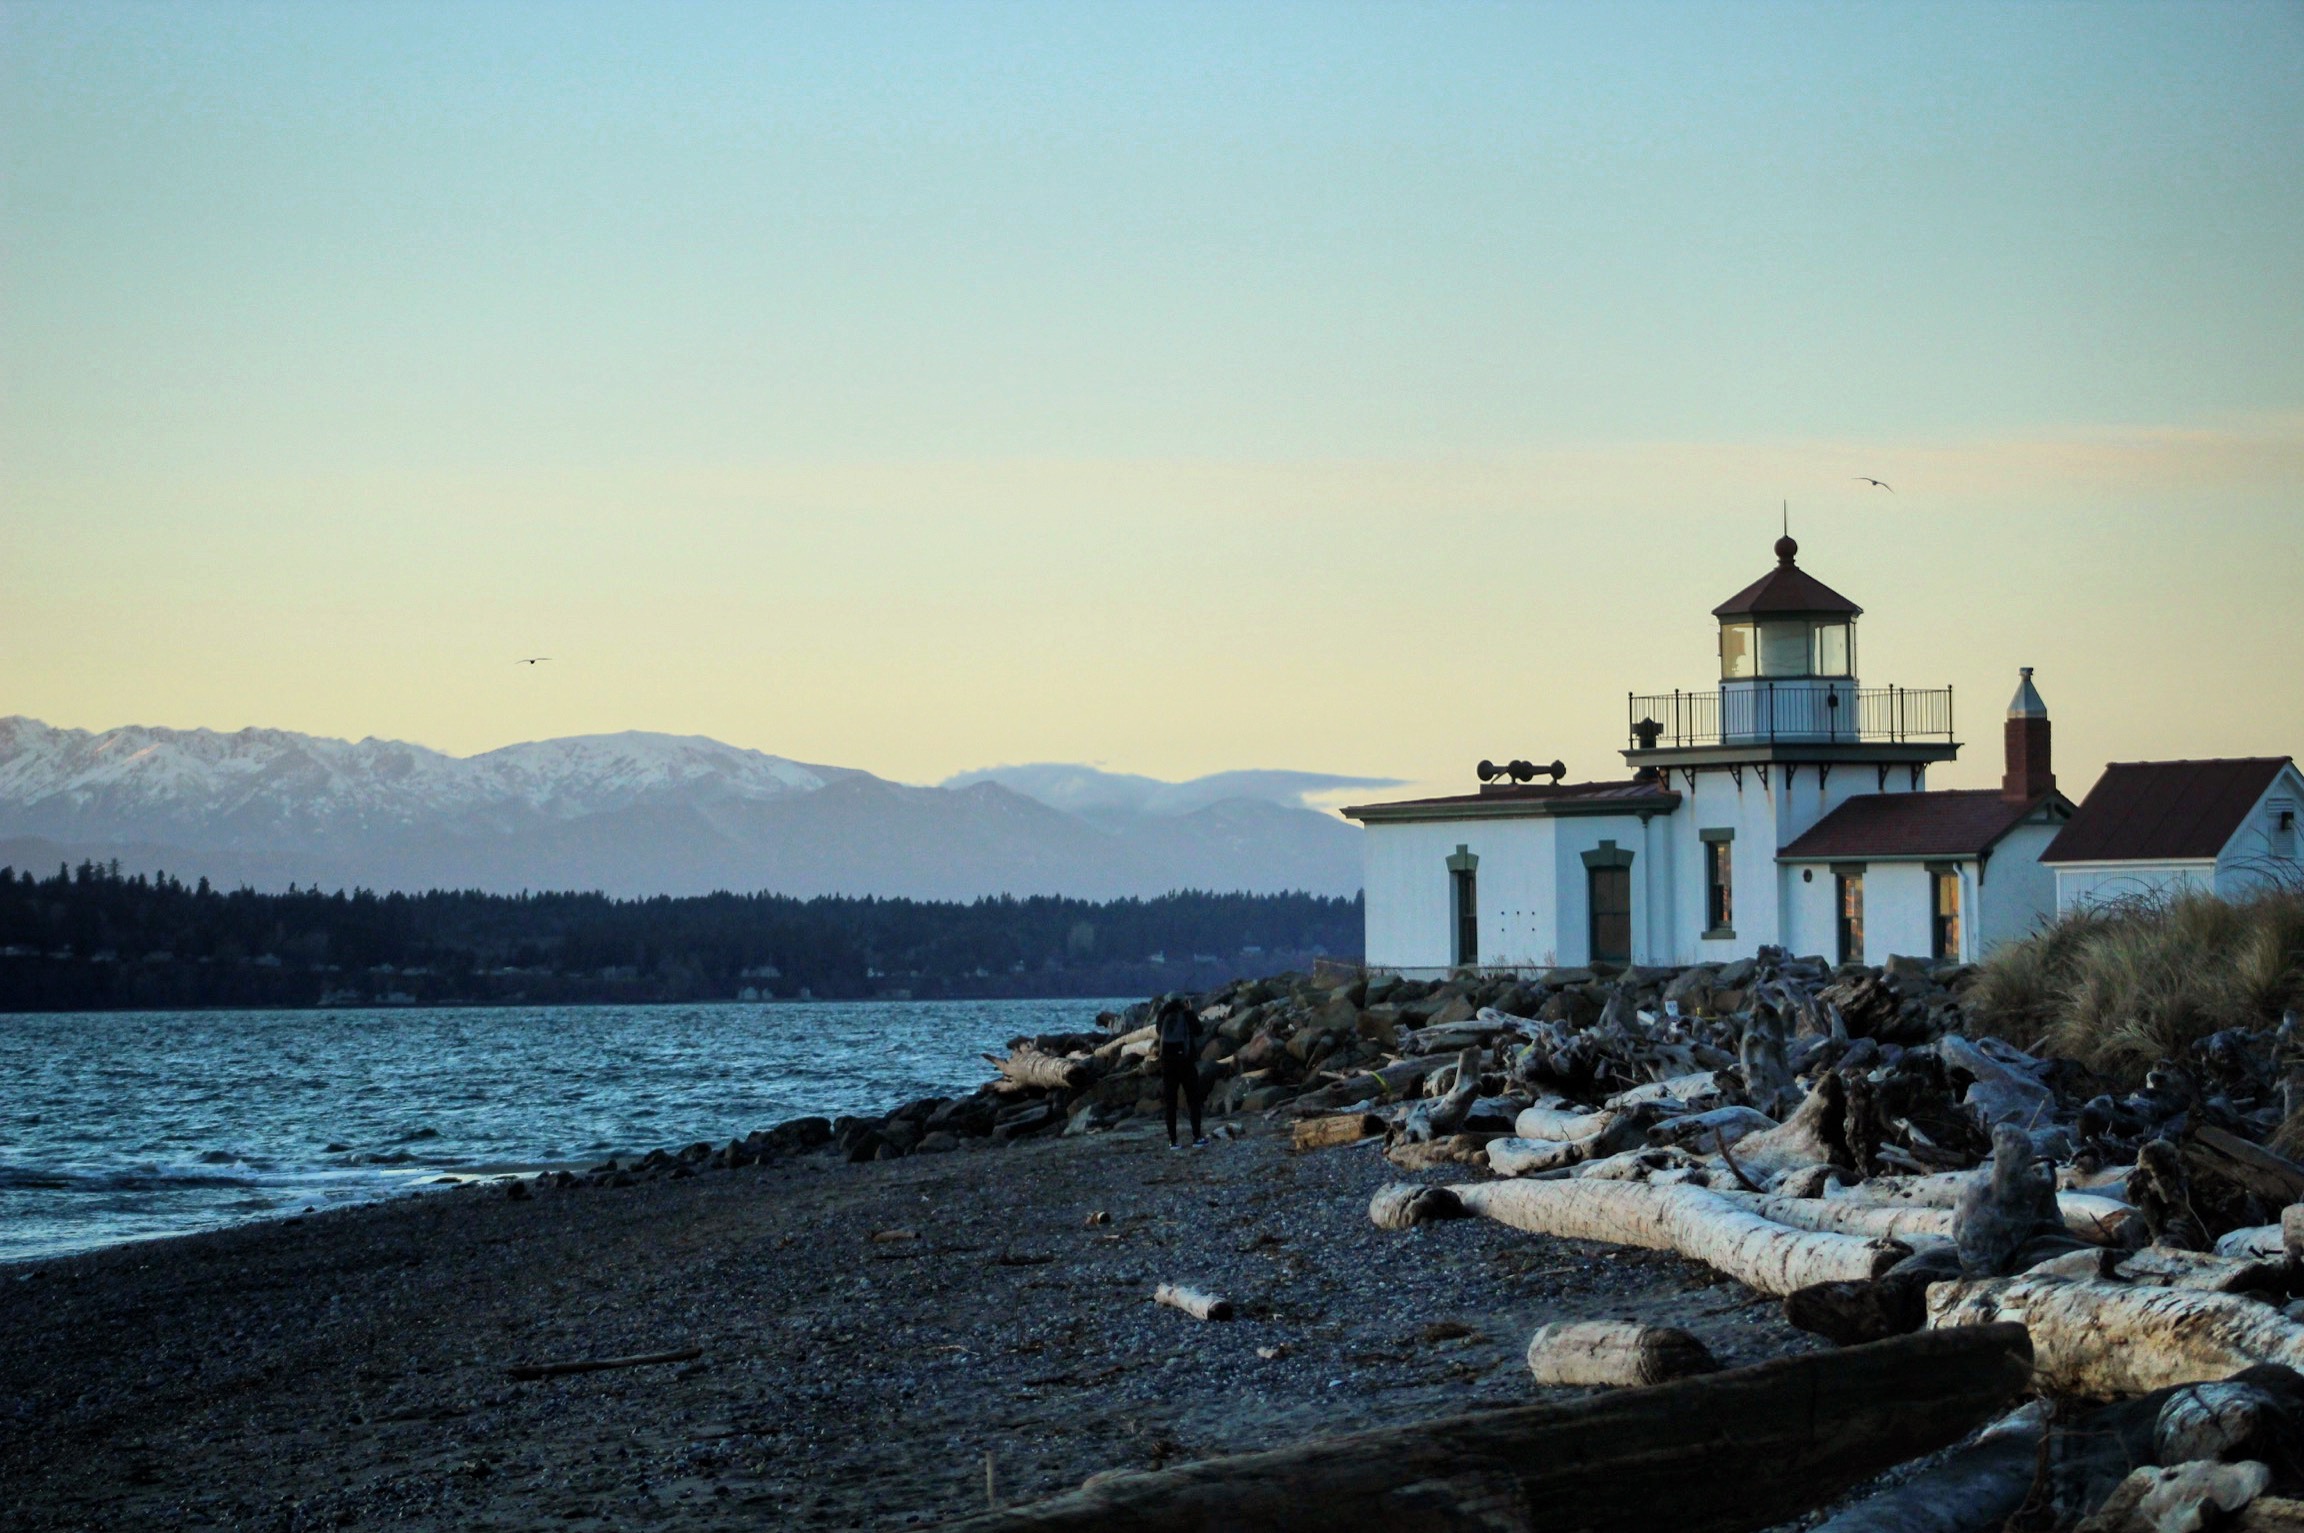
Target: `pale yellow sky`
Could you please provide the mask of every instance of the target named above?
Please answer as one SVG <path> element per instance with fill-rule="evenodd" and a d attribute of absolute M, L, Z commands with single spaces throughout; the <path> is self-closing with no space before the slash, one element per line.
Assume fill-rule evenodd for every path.
<path fill-rule="evenodd" d="M 0 708 L 65 725 L 262 725 L 471 751 L 556 733 L 663 729 L 924 782 L 986 764 L 1076 760 L 1169 778 L 1251 766 L 1381 775 L 1461 790 L 1479 757 L 1563 758 L 1577 778 L 1619 774 L 1626 693 L 1712 684 L 1712 606 L 1766 570 L 1784 497 L 1810 570 L 1864 605 L 1863 681 L 1956 688 L 1966 758 L 1938 783 L 1991 782 L 2016 666 L 2036 665 L 2073 792 L 2108 758 L 2304 751 L 2304 11 L 2291 4 L 1891 7 L 1868 4 L 781 5 L 187 6 L 0 1 Z"/>
<path fill-rule="evenodd" d="M 1940 783 L 1981 783 L 1997 775 L 1998 719 L 2019 663 L 2037 666 L 2069 790 L 2082 790 L 2107 757 L 2285 752 L 2304 746 L 2304 609 L 2296 493 L 2304 478 L 2304 418 L 2262 418 L 2217 431 L 2115 430 L 1993 441 L 1646 444 L 1419 462 L 1246 463 L 1019 461 L 237 480 L 120 474 L 21 485 L 9 566 L 20 575 L 3 620 L 12 708 L 61 724 L 259 725 L 409 738 L 462 754 L 541 735 L 639 728 L 698 734 L 921 782 L 1000 761 L 1083 760 L 1170 778 L 1253 764 L 1376 774 L 1462 789 L 1480 756 L 1564 757 L 1577 778 L 1620 772 L 1625 692 L 1711 684 L 1711 607 L 1770 566 L 1776 491 L 1789 497 L 1806 567 L 1861 603 L 1864 681 L 1955 688 L 1966 756 Z M 1893 495 L 1854 482 L 1859 472 L 1890 479 Z"/>

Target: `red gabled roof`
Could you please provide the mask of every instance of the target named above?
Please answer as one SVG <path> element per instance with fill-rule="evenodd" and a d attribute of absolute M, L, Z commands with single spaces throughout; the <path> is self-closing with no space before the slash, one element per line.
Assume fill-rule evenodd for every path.
<path fill-rule="evenodd" d="M 1857 616 L 1863 609 L 1795 566 L 1797 543 L 1787 535 L 1774 545 L 1780 562 L 1776 568 L 1713 610 L 1716 617 L 1801 614 Z"/>
<path fill-rule="evenodd" d="M 2111 763 L 2041 859 L 2045 862 L 2073 862 L 2216 858 L 2290 757 Z"/>
<path fill-rule="evenodd" d="M 2068 807 L 2058 794 L 2030 800 L 2011 800 L 1995 790 L 1947 790 L 1855 796 L 1842 803 L 1778 853 L 1781 861 L 1863 860 L 1869 858 L 1912 857 L 1966 858 L 1980 856 L 2045 803 Z"/>

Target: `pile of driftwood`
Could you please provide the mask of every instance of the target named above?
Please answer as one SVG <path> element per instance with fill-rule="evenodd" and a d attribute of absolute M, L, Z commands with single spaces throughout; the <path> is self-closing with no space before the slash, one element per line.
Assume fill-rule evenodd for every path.
<path fill-rule="evenodd" d="M 1781 1300 L 1792 1323 L 1843 1344 L 2010 1322 L 2026 1327 L 2043 1406 L 2009 1418 L 1917 1488 L 1834 1519 L 1831 1528 L 1997 1529 L 2025 1508 L 2024 1527 L 2165 1528 L 2304 1526 L 2304 1511 L 2281 1497 L 2304 1490 L 2304 1252 L 2304 1166 L 2283 1153 L 2304 1134 L 2304 1053 L 2294 1027 L 2215 1034 L 2128 1091 L 1960 1028 L 1959 1008 L 1890 1005 L 1882 975 L 1820 973 L 1770 953 L 1754 967 L 1742 1010 L 1639 1005 L 1620 986 L 1588 1023 L 1489 1008 L 1407 1048 L 1456 1052 L 1406 1103 L 1367 1099 L 1298 1123 L 1303 1147 L 1383 1137 L 1385 1154 L 1403 1168 L 1459 1170 L 1457 1182 L 1390 1182 L 1373 1195 L 1370 1217 L 1387 1229 L 1479 1216 L 1535 1233 L 1676 1252 Z M 1530 1344 L 1537 1382 L 1640 1385 L 1711 1368 L 1695 1338 L 1665 1328 L 1546 1326 Z M 2076 1400 L 2126 1402 L 2080 1415 Z"/>
<path fill-rule="evenodd" d="M 1970 970 L 1894 959 L 1885 968 L 1827 971 L 1820 961 L 1778 958 L 1684 968 L 1573 968 L 1524 977 L 1467 975 L 1435 982 L 1348 971 L 1239 981 L 1212 993 L 1188 997 L 1203 1028 L 1199 1063 L 1211 1115 L 1281 1111 L 1308 1116 L 1366 1104 L 1397 1108 L 1458 1083 L 1457 1056 L 1465 1046 L 1491 1044 L 1505 1028 L 1492 1018 L 1523 1018 L 1567 1040 L 1593 1035 L 1560 1055 L 1558 1087 L 1583 1091 L 1632 1085 L 1650 1078 L 1627 1058 L 1596 1046 L 1640 1014 L 1722 1019 L 1767 1012 L 1786 983 L 1831 995 L 1844 1026 L 1879 1043 L 1923 1040 L 1960 1025 L 1958 993 Z M 953 1149 L 970 1140 L 1005 1143 L 1047 1135 L 1090 1133 L 1160 1111 L 1160 1074 L 1150 1021 L 1161 997 L 1100 1018 L 1101 1031 L 1016 1038 L 1002 1057 L 986 1056 L 996 1075 L 968 1097 L 913 1102 L 883 1117 L 808 1121 L 819 1142 L 855 1161 Z M 1454 1115 L 1436 1101 L 1415 1132 L 1426 1140 L 1511 1131 L 1491 1113 Z M 1734 1051 L 1698 1048 L 1681 1056 L 1686 1069 L 1738 1063 Z M 1796 1064 L 1777 1060 L 1769 1080 L 1779 1095 L 1789 1087 Z"/>
<path fill-rule="evenodd" d="M 1591 1097 L 1648 1079 L 1636 1060 L 1597 1046 L 1643 1015 L 1714 1020 L 1769 1014 L 1777 987 L 1829 992 L 1844 1028 L 1879 1045 L 1926 1039 L 1960 1026 L 1959 992 L 1970 970 L 1894 959 L 1882 968 L 1827 971 L 1820 961 L 1777 959 L 1684 968 L 1571 968 L 1526 977 L 1466 975 L 1438 982 L 1350 971 L 1238 981 L 1215 992 L 1189 997 L 1204 1030 L 1199 1063 L 1211 1115 L 1281 1111 L 1310 1116 L 1349 1107 L 1399 1108 L 1459 1081 L 1456 1056 L 1469 1044 L 1490 1044 L 1506 1029 L 1488 1017 L 1524 1018 L 1562 1040 L 1555 1087 Z M 1150 1023 L 1161 997 L 1101 1016 L 1098 1031 L 1013 1038 L 985 1084 L 966 1096 L 921 1098 L 878 1116 L 800 1118 L 722 1145 L 701 1143 L 598 1166 L 569 1184 L 610 1185 L 744 1167 L 796 1154 L 829 1154 L 860 1162 L 1095 1131 L 1161 1111 L 1158 1063 Z M 1455 1113 L 1442 1089 L 1414 1130 L 1429 1160 L 1511 1131 L 1489 1101 L 1480 1112 Z M 1792 1059 L 1754 1061 L 1778 1097 L 1806 1057 L 1795 1049 Z M 1679 1058 L 1688 1069 L 1737 1063 L 1734 1050 L 1693 1046 Z M 1342 1135 L 1342 1124 L 1323 1124 L 1319 1133 Z"/>

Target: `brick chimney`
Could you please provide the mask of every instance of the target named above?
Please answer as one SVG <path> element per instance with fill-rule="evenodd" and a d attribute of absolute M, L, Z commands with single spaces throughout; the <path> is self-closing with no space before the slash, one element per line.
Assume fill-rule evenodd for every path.
<path fill-rule="evenodd" d="M 2033 667 L 2022 667 L 2019 685 L 2009 706 L 2004 728 L 2005 750 L 2005 773 L 2001 791 L 2004 798 L 2028 802 L 2043 797 L 2054 790 L 2055 780 L 2051 769 L 2050 726 L 2046 706 L 2032 683 Z"/>

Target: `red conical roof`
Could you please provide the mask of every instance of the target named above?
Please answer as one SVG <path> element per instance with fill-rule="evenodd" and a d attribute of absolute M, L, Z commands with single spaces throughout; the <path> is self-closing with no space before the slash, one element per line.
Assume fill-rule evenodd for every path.
<path fill-rule="evenodd" d="M 1829 615 L 1855 617 L 1863 609 L 1796 567 L 1797 543 L 1787 535 L 1775 543 L 1779 566 L 1713 610 L 1715 617 L 1790 615 Z"/>

